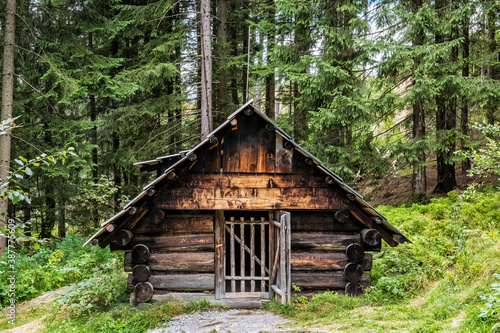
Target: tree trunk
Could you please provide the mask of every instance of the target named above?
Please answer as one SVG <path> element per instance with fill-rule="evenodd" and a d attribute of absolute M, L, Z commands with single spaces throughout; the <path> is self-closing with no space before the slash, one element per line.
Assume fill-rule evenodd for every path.
<path fill-rule="evenodd" d="M 488 35 L 489 49 L 489 53 L 492 58 L 493 59 L 489 59 L 488 74 L 488 78 L 490 81 L 491 86 L 495 77 L 495 64 L 497 60 L 494 56 L 496 53 L 496 26 L 495 22 L 496 16 L 495 4 L 491 4 L 493 5 L 488 9 L 487 22 Z M 488 124 L 494 125 L 495 121 L 495 101 L 488 102 L 487 112 L 486 116 Z"/>
<path fill-rule="evenodd" d="M 212 62 L 211 39 L 210 12 L 210 0 L 201 0 L 200 6 L 201 32 L 201 139 L 204 140 L 212 131 Z"/>
<path fill-rule="evenodd" d="M 248 12 L 249 0 L 243 0 L 243 9 L 244 13 L 240 27 L 242 29 L 243 49 L 243 54 L 248 55 L 250 45 L 249 40 L 249 25 L 245 22 L 248 18 Z M 249 97 L 248 84 L 248 79 L 249 63 L 248 63 L 242 67 L 242 83 L 243 99 L 245 103 L 247 102 Z"/>
<path fill-rule="evenodd" d="M 225 112 L 228 108 L 228 70 L 225 68 L 227 59 L 226 49 L 227 41 L 227 0 L 219 0 L 217 6 L 217 14 L 218 22 L 216 31 L 217 41 L 217 49 L 218 67 L 220 71 L 218 78 L 218 83 L 216 86 L 216 104 L 215 109 L 216 111 L 215 120 L 218 125 L 223 122 L 226 116 Z"/>
<path fill-rule="evenodd" d="M 61 201 L 61 208 L 59 212 L 58 231 L 58 238 L 64 238 L 66 235 L 66 199 L 63 197 Z"/>
<path fill-rule="evenodd" d="M 470 18 L 467 14 L 463 21 L 462 31 L 462 35 L 464 39 L 462 46 L 462 59 L 463 57 L 462 76 L 464 78 L 469 78 L 469 64 L 470 42 L 469 30 Z M 468 124 L 469 122 L 468 96 L 463 96 L 462 99 L 461 115 L 460 120 L 460 128 L 462 135 L 468 137 L 470 133 Z M 469 158 L 462 162 L 462 171 L 467 172 L 471 167 Z M 467 139 L 462 139 L 461 146 L 461 150 L 467 150 L 466 143 Z M 465 4 L 466 6 L 469 0 L 465 0 L 464 6 Z"/>
<path fill-rule="evenodd" d="M 276 9 L 274 0 L 268 0 L 269 10 L 269 23 L 272 28 L 270 30 L 267 34 L 267 55 L 266 64 L 268 68 L 269 72 L 265 78 L 265 113 L 269 118 L 273 119 L 275 115 L 276 99 L 275 90 L 276 90 L 274 61 L 273 56 L 275 44 L 276 43 L 275 28 L 276 23 L 275 14 Z"/>
<path fill-rule="evenodd" d="M 433 191 L 435 193 L 447 193 L 457 187 L 456 181 L 454 163 L 450 161 L 455 149 L 455 141 L 443 137 L 443 135 L 455 129 L 456 125 L 456 97 L 453 96 L 452 87 L 447 86 L 443 88 L 442 92 L 436 99 L 437 108 L 436 123 L 436 132 L 438 144 L 437 153 L 437 184 Z M 453 47 L 450 58 L 450 62 L 456 62 L 458 58 L 458 47 Z M 444 7 L 442 0 L 439 0 L 436 4 L 436 9 L 439 13 Z M 444 35 L 436 34 L 436 44 L 444 42 Z M 455 27 L 452 32 L 451 38 L 458 39 L 458 31 Z M 452 1 L 452 6 L 456 6 L 456 1 Z M 441 75 L 452 75 L 452 73 L 445 73 Z"/>
<path fill-rule="evenodd" d="M 426 193 L 426 169 L 425 165 L 426 159 L 425 151 L 417 147 L 417 159 L 413 164 L 412 189 L 412 193 Z M 413 142 L 416 143 L 424 139 L 425 135 L 425 119 L 421 99 L 416 99 L 412 106 L 413 112 Z M 421 46 L 423 43 L 423 32 L 419 31 L 414 37 L 412 41 L 412 46 L 417 47 Z M 422 6 L 422 0 L 412 0 L 413 14 L 416 15 L 418 11 Z M 414 60 L 413 75 L 414 76 L 420 64 L 421 58 L 420 56 Z M 412 77 L 412 86 L 416 86 L 415 77 Z"/>
<path fill-rule="evenodd" d="M 14 87 L 14 60 L 15 38 L 15 26 L 16 4 L 16 0 L 6 0 L 4 42 L 3 67 L 1 122 L 12 117 L 12 111 Z M 8 181 L 10 164 L 11 144 L 11 132 L 8 128 L 5 134 L 0 135 L 0 182 L 5 185 Z M 8 209 L 8 199 L 0 199 L 0 212 L 6 213 Z M 5 250 L 6 246 L 6 238 L 0 236 L 0 257 Z M 0 228 L 4 228 L 8 218 L 6 214 L 0 217 Z"/>

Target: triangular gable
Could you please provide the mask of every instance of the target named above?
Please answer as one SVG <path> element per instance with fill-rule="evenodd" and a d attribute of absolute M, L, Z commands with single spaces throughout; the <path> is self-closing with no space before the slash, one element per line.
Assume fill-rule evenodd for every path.
<path fill-rule="evenodd" d="M 155 165 L 164 161 L 168 161 L 168 164 L 161 175 L 144 187 L 143 191 L 126 205 L 121 212 L 111 218 L 102 224 L 102 228 L 85 243 L 84 246 L 103 234 L 110 233 L 104 236 L 105 241 L 102 245 L 106 246 L 109 241 L 113 228 L 108 227 L 112 223 L 118 226 L 118 229 L 127 221 L 140 218 L 134 216 L 139 213 L 143 217 L 147 212 L 148 208 L 143 208 L 138 212 L 137 207 L 145 206 L 144 203 L 150 196 L 154 195 L 155 188 L 157 188 L 178 168 L 194 165 L 193 161 L 202 149 L 212 146 L 219 133 L 231 126 L 231 122 L 242 112 L 254 112 L 258 115 L 266 122 L 266 126 L 272 126 L 272 128 L 279 137 L 289 145 L 293 145 L 292 149 L 311 161 L 319 170 L 327 176 L 330 182 L 334 182 L 346 192 L 346 196 L 357 206 L 351 212 L 356 219 L 367 227 L 378 230 L 385 241 L 392 246 L 396 246 L 399 243 L 410 242 L 398 229 L 390 224 L 384 216 L 377 211 L 363 199 L 363 197 L 350 187 L 337 175 L 322 164 L 318 159 L 292 140 L 290 136 L 287 134 L 262 112 L 251 105 L 251 100 L 228 117 L 226 121 L 208 135 L 208 137 L 191 150 L 168 156 L 158 158 L 154 160 L 136 163 L 145 170 L 149 167 L 154 170 Z"/>

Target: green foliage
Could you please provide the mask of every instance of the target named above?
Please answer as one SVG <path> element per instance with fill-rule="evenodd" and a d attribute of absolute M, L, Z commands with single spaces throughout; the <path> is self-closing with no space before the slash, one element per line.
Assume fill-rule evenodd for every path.
<path fill-rule="evenodd" d="M 481 132 L 484 136 L 486 141 L 486 145 L 475 148 L 471 148 L 470 150 L 463 150 L 458 152 L 459 155 L 470 160 L 474 167 L 469 172 L 470 175 L 489 176 L 493 174 L 500 175 L 500 145 L 499 141 L 500 135 L 500 126 L 483 123 L 475 123 L 473 127 Z"/>
<path fill-rule="evenodd" d="M 92 269 L 94 273 L 92 277 L 83 281 L 71 285 L 68 290 L 64 294 L 62 298 L 58 300 L 58 304 L 68 308 L 69 315 L 81 316 L 102 310 L 114 303 L 120 298 L 127 299 L 126 290 L 126 274 L 123 272 L 122 265 L 118 265 L 116 260 L 110 263 L 104 263 Z M 53 255 L 57 253 L 57 249 Z"/>
<path fill-rule="evenodd" d="M 129 304 L 117 303 L 112 308 L 107 311 L 99 311 L 86 316 L 75 317 L 64 313 L 61 314 L 57 313 L 50 316 L 46 322 L 46 327 L 43 332 L 57 333 L 76 332 L 85 333 L 92 332 L 113 333 L 117 332 L 126 333 L 141 333 L 156 327 L 162 326 L 172 320 L 173 316 L 183 313 L 183 308 L 180 304 L 170 303 L 162 303 L 153 305 L 144 309 L 138 309 Z"/>
<path fill-rule="evenodd" d="M 486 304 L 481 309 L 479 316 L 481 318 L 492 320 L 494 322 L 500 322 L 500 283 L 495 283 L 491 285 L 491 290 L 483 296 L 481 296 L 481 300 Z M 493 274 L 494 278 L 500 279 L 500 274 Z"/>
<path fill-rule="evenodd" d="M 187 305 L 185 306 L 185 310 L 188 312 L 198 312 L 206 310 L 214 306 L 213 305 L 209 300 L 203 299 L 198 301 L 192 301 L 194 300 L 189 301 Z"/>
<path fill-rule="evenodd" d="M 85 280 L 94 276 L 93 270 L 112 259 L 116 261 L 116 266 L 120 266 L 119 264 L 122 259 L 120 255 L 111 254 L 108 249 L 102 249 L 98 247 L 82 248 L 85 238 L 78 235 L 70 235 L 60 241 L 54 242 L 42 247 L 33 253 L 28 252 L 26 248 L 22 248 L 17 251 L 15 260 L 16 276 L 16 289 L 15 298 L 17 302 L 33 298 L 47 291 L 53 290 L 74 283 Z M 7 296 L 9 290 L 9 281 L 7 280 L 8 274 L 0 274 L 0 300 L 5 302 L 11 298 Z M 0 272 L 5 272 L 10 270 L 7 263 L 7 252 L 5 252 L 0 262 Z"/>

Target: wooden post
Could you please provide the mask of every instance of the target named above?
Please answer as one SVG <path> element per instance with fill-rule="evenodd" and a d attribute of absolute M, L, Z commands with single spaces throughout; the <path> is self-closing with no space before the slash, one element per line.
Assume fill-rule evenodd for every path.
<path fill-rule="evenodd" d="M 260 239 L 261 247 L 261 265 L 260 263 L 261 269 L 261 277 L 265 277 L 265 268 L 266 262 L 265 253 L 266 249 L 265 242 L 265 225 L 266 224 L 262 223 L 260 224 L 261 236 L 261 241 Z M 261 292 L 264 292 L 265 288 L 265 281 L 261 279 Z M 261 218 L 261 222 L 263 222 L 264 222 L 265 218 Z"/>
<path fill-rule="evenodd" d="M 230 223 L 230 260 L 231 280 L 231 292 L 235 292 L 236 290 L 235 272 L 235 247 L 234 236 L 235 238 L 234 229 L 234 223 Z"/>
<path fill-rule="evenodd" d="M 286 290 L 286 254 L 285 250 L 286 236 L 286 223 L 285 216 L 281 214 L 280 219 L 281 228 L 280 233 L 280 286 L 279 286 L 282 292 L 281 300 L 282 304 L 286 304 L 286 298 L 284 294 L 283 294 Z"/>
<path fill-rule="evenodd" d="M 224 223 L 225 225 L 224 212 L 221 210 L 217 210 L 215 213 L 215 224 L 214 228 L 215 238 L 215 299 L 221 299 L 225 292 L 224 289 L 224 232 Z"/>
<path fill-rule="evenodd" d="M 251 254 L 250 252 L 251 262 L 250 260 L 251 269 L 250 273 L 252 278 L 255 277 L 255 225 L 251 223 L 250 227 L 251 237 L 250 242 L 251 242 L 250 246 Z M 253 278 L 251 281 L 251 292 L 255 292 L 255 281 Z"/>
<path fill-rule="evenodd" d="M 240 276 L 244 277 L 245 275 L 245 260 L 246 252 L 244 244 L 245 234 L 245 226 L 244 224 L 240 224 L 240 253 L 241 251 L 240 260 L 240 266 L 241 272 Z M 246 283 L 244 279 L 242 279 L 240 283 L 241 285 L 241 292 L 245 292 L 245 283 Z"/>

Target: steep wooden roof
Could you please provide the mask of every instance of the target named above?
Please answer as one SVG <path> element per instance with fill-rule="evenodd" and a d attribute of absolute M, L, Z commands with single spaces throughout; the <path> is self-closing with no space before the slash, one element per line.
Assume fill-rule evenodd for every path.
<path fill-rule="evenodd" d="M 154 160 L 136 163 L 142 170 L 147 171 L 157 170 L 161 166 L 162 173 L 153 181 L 144 187 L 143 191 L 126 205 L 123 210 L 103 223 L 100 230 L 89 239 L 84 245 L 86 245 L 98 237 L 109 239 L 108 234 L 107 227 L 111 222 L 119 228 L 125 221 L 129 221 L 130 217 L 130 213 L 135 212 L 137 206 L 142 206 L 148 199 L 148 192 L 151 196 L 155 188 L 159 188 L 171 172 L 177 168 L 181 168 L 190 162 L 192 155 L 195 156 L 198 151 L 204 148 L 208 145 L 212 145 L 213 138 L 221 131 L 230 126 L 231 121 L 242 112 L 250 108 L 258 115 L 279 135 L 288 142 L 293 145 L 293 149 L 312 161 L 317 168 L 344 190 L 351 201 L 355 203 L 359 207 L 363 214 L 367 214 L 371 220 L 360 221 L 368 227 L 379 230 L 383 239 L 392 246 L 396 246 L 399 243 L 410 242 L 399 230 L 388 222 L 386 218 L 365 201 L 362 196 L 344 182 L 342 178 L 337 175 L 322 164 L 318 159 L 292 140 L 290 136 L 286 133 L 264 114 L 251 105 L 251 100 L 228 117 L 227 120 L 216 129 L 203 141 L 191 150 L 185 151 L 177 154 L 161 157 Z M 143 210 L 141 216 L 147 212 Z M 106 242 L 102 245 L 107 246 Z"/>

